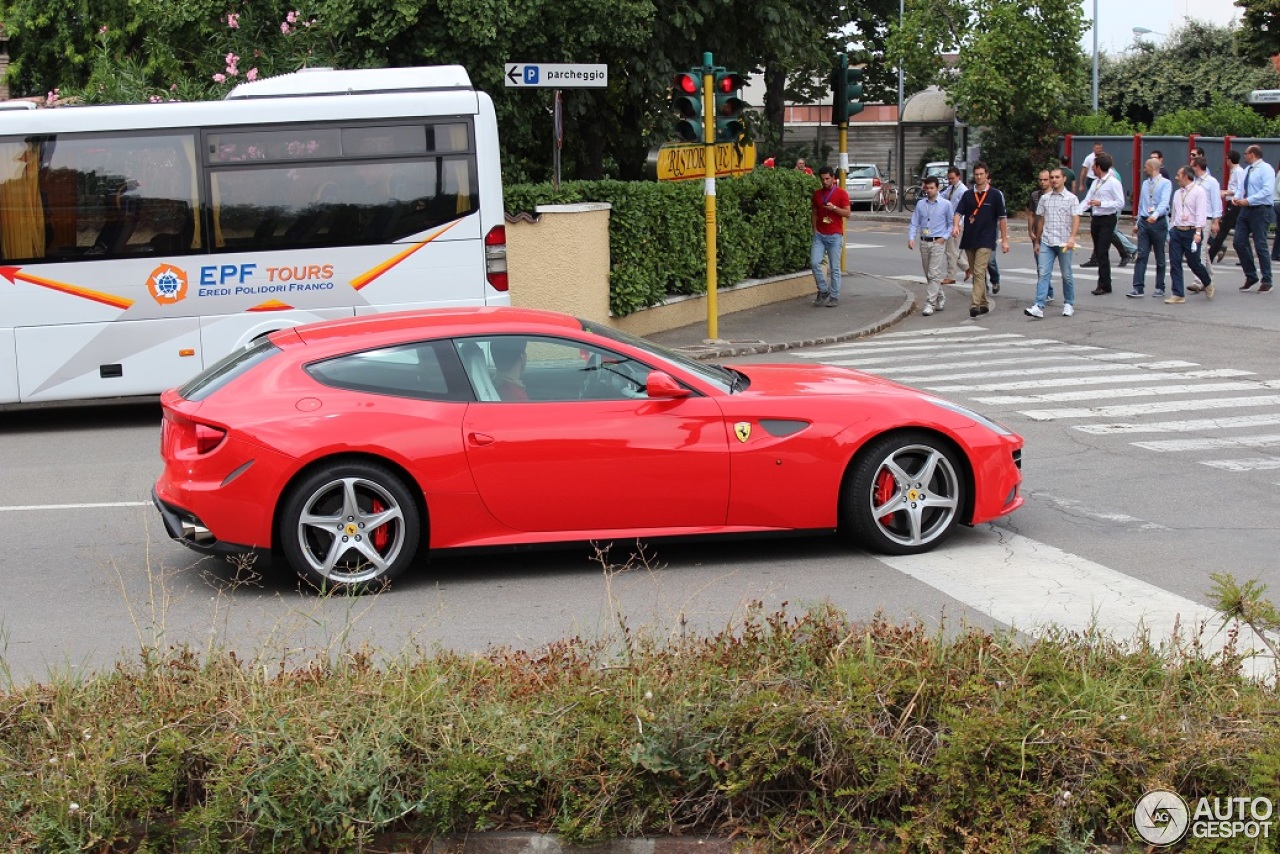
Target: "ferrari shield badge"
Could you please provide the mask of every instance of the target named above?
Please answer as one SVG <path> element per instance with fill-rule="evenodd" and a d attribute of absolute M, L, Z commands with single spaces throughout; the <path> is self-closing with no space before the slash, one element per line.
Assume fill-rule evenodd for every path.
<path fill-rule="evenodd" d="M 743 443 L 747 442 L 750 437 L 751 431 L 751 424 L 748 422 L 737 422 L 734 427 L 734 432 L 739 441 Z"/>

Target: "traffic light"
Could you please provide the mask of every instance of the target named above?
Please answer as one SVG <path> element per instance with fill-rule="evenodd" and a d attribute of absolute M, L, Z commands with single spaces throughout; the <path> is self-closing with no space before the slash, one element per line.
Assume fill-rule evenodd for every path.
<path fill-rule="evenodd" d="M 845 124 L 851 116 L 863 111 L 864 106 L 861 100 L 864 92 L 862 83 L 864 72 L 862 68 L 849 68 L 846 54 L 839 54 L 839 63 L 833 71 L 831 77 L 831 84 L 833 100 L 832 124 L 837 125 Z"/>
<path fill-rule="evenodd" d="M 687 142 L 703 142 L 704 126 L 702 99 L 702 76 L 699 70 L 676 74 L 672 88 L 671 107 L 679 116 L 675 128 L 675 132 L 678 138 Z"/>
<path fill-rule="evenodd" d="M 716 142 L 736 142 L 746 129 L 742 114 L 747 104 L 738 96 L 745 83 L 743 76 L 734 72 L 716 70 L 714 77 Z"/>

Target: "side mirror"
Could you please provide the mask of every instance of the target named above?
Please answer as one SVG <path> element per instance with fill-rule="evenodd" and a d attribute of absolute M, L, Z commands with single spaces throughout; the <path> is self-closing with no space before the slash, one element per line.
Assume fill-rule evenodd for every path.
<path fill-rule="evenodd" d="M 692 392 L 687 388 L 681 385 L 671 376 L 664 372 L 655 370 L 648 373 L 646 380 L 646 393 L 649 399 L 678 399 L 690 396 Z"/>

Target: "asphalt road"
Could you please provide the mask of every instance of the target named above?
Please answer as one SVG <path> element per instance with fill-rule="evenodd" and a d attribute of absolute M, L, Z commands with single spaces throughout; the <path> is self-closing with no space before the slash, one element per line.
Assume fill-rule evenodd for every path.
<path fill-rule="evenodd" d="M 1076 317 L 1031 321 L 1021 313 L 1032 291 L 1028 245 L 1001 259 L 1004 277 L 995 312 L 971 322 L 963 290 L 951 289 L 948 309 L 928 319 L 915 315 L 873 340 L 746 361 L 806 360 L 848 364 L 929 389 L 1001 420 L 1026 437 L 1024 468 L 1027 505 L 1009 518 L 959 534 L 948 546 L 922 558 L 887 560 L 848 547 L 834 537 L 660 544 L 637 556 L 634 544 L 619 544 L 602 557 L 583 546 L 515 553 L 439 557 L 380 597 L 326 600 L 300 592 L 289 573 L 201 557 L 169 541 L 147 497 L 158 468 L 158 405 L 142 404 L 51 408 L 0 413 L 0 553 L 5 554 L 0 616 L 0 663 L 18 680 L 100 668 L 147 645 L 218 643 L 275 663 L 332 652 L 365 641 L 387 654 L 439 645 L 474 651 L 496 643 L 531 647 L 566 635 L 616 632 L 620 625 L 660 635 L 732 625 L 758 601 L 766 610 L 829 601 L 856 617 L 921 618 L 929 624 L 1015 625 L 1028 631 L 1048 619 L 1071 624 L 1092 612 L 1104 626 L 1161 625 L 1173 608 L 1206 602 L 1212 571 L 1263 580 L 1280 596 L 1280 532 L 1270 513 L 1280 471 L 1280 297 L 1238 292 L 1231 258 L 1218 268 L 1220 292 L 1212 304 L 1200 297 L 1180 306 L 1123 298 L 1128 268 L 1119 271 L 1113 296 L 1090 297 L 1093 281 L 1081 274 Z M 850 267 L 920 291 L 918 258 L 891 225 L 867 224 L 850 231 Z"/>

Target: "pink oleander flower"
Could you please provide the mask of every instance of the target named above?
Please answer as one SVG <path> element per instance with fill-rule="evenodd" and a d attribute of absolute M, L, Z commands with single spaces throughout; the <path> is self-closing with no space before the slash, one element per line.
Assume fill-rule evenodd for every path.
<path fill-rule="evenodd" d="M 291 31 L 291 28 L 288 22 L 281 22 L 280 27 L 282 34 L 288 35 Z"/>
<path fill-rule="evenodd" d="M 99 35 L 103 35 L 107 34 L 108 30 L 109 29 L 107 25 L 102 25 L 98 31 Z"/>
<path fill-rule="evenodd" d="M 298 16 L 299 14 L 297 10 L 294 10 L 287 13 L 286 17 L 286 21 L 291 24 L 297 23 Z"/>
<path fill-rule="evenodd" d="M 228 13 L 226 20 L 227 24 L 230 28 L 237 29 L 239 28 L 239 14 L 233 13 Z"/>
<path fill-rule="evenodd" d="M 250 69 L 246 72 L 246 76 L 247 80 L 251 82 L 257 79 L 258 75 L 258 70 L 256 67 Z"/>
<path fill-rule="evenodd" d="M 229 65 L 237 65 L 240 58 L 235 54 L 233 52 L 229 52 L 225 58 L 225 62 Z"/>
<path fill-rule="evenodd" d="M 214 81 L 220 84 L 226 82 L 226 76 L 220 73 L 215 73 L 212 77 Z"/>

